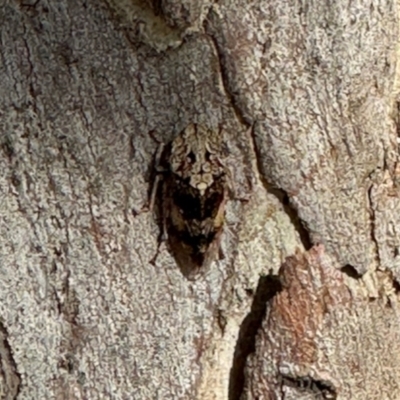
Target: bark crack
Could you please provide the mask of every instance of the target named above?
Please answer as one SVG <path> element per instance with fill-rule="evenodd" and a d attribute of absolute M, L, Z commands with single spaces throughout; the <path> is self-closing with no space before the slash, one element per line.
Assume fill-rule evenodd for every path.
<path fill-rule="evenodd" d="M 374 208 L 372 196 L 372 190 L 374 186 L 374 182 L 369 186 L 368 191 L 368 197 L 367 195 L 369 205 L 370 225 L 370 236 L 375 248 L 375 254 L 378 265 L 381 265 L 381 261 L 379 253 L 379 244 L 377 239 L 375 230 L 376 222 L 375 210 Z"/>
<path fill-rule="evenodd" d="M 254 125 L 250 133 L 251 134 L 252 144 L 253 150 L 256 158 L 257 170 L 259 176 L 263 185 L 267 192 L 275 197 L 281 204 L 284 211 L 289 218 L 294 228 L 297 232 L 305 250 L 310 250 L 313 244 L 308 231 L 305 226 L 304 222 L 300 217 L 296 208 L 291 204 L 289 195 L 283 189 L 276 186 L 268 182 L 263 174 L 262 175 L 261 159 L 256 143 L 254 131 Z"/>
<path fill-rule="evenodd" d="M 259 175 L 267 192 L 275 196 L 281 203 L 285 212 L 288 216 L 299 235 L 301 241 L 305 249 L 308 250 L 312 247 L 312 242 L 308 232 L 303 222 L 299 216 L 296 208 L 290 203 L 290 199 L 287 193 L 282 188 L 274 188 L 271 184 L 267 182 L 261 171 L 260 165 L 261 163 L 254 136 L 254 121 L 251 130 L 252 143 L 256 159 L 257 167 Z M 217 40 L 208 28 L 207 24 L 208 18 L 205 18 L 204 23 L 204 29 L 214 46 L 218 61 L 222 84 L 226 95 L 239 122 L 245 125 L 249 125 L 246 120 L 240 108 L 236 103 L 234 94 L 229 90 L 229 81 L 224 64 L 224 57 Z M 209 11 L 211 13 L 211 7 Z"/>
<path fill-rule="evenodd" d="M 34 66 L 34 62 L 32 62 L 32 53 L 27 38 L 29 35 L 27 28 L 24 23 L 24 33 L 22 37 L 22 40 L 26 49 L 26 59 L 28 63 L 29 67 L 29 71 L 27 77 L 26 76 L 28 87 L 28 92 L 31 97 L 31 104 L 33 112 L 37 115 L 39 115 L 39 111 L 36 102 L 37 94 L 34 85 L 35 71 Z"/>
<path fill-rule="evenodd" d="M 294 228 L 297 232 L 304 248 L 307 251 L 311 249 L 313 245 L 312 241 L 303 221 L 300 217 L 298 213 L 296 208 L 291 204 L 290 199 L 287 193 L 282 189 L 267 187 L 267 192 L 274 195 L 281 203 L 285 212 L 289 218 Z"/>
<path fill-rule="evenodd" d="M 217 60 L 218 60 L 219 71 L 221 78 L 222 85 L 225 93 L 239 122 L 244 125 L 249 126 L 250 124 L 246 121 L 244 116 L 240 108 L 235 101 L 234 94 L 230 92 L 229 85 L 229 79 L 227 75 L 226 70 L 224 66 L 224 57 L 223 53 L 220 49 L 218 42 L 214 35 L 210 31 L 207 26 L 208 18 L 207 16 L 204 20 L 203 25 L 205 31 L 207 35 L 210 39 L 215 51 Z M 211 7 L 209 11 L 210 13 Z"/>

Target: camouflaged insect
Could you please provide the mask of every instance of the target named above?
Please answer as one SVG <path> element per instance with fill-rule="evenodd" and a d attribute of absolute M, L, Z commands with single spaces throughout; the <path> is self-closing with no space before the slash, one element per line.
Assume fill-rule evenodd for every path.
<path fill-rule="evenodd" d="M 221 130 L 211 130 L 199 125 L 191 124 L 178 136 L 173 140 L 165 150 L 162 158 L 166 173 L 163 181 L 162 192 L 162 214 L 165 233 L 167 234 L 169 247 L 175 259 L 183 274 L 189 279 L 193 279 L 208 268 L 218 253 L 225 215 L 225 205 L 227 197 L 227 178 L 226 169 L 221 161 L 221 144 L 222 134 Z"/>

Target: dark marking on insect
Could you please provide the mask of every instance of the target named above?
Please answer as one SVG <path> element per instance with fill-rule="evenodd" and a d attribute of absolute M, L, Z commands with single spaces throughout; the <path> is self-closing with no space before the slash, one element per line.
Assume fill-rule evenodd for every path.
<path fill-rule="evenodd" d="M 228 188 L 226 169 L 222 162 L 221 146 L 222 130 L 212 130 L 199 125 L 191 124 L 162 151 L 159 164 L 162 177 L 162 186 L 160 202 L 160 206 L 164 235 L 167 239 L 170 250 L 184 276 L 190 279 L 194 279 L 207 270 L 218 254 L 223 229 Z M 156 192 L 153 191 L 151 203 L 154 203 Z"/>

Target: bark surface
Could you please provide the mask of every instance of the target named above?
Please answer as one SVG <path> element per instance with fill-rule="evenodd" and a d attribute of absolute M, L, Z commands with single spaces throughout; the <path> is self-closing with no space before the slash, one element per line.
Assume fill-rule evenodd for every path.
<path fill-rule="evenodd" d="M 400 326 L 398 300 L 400 232 L 400 170 L 398 166 L 398 42 L 399 8 L 396 1 L 286 1 L 104 0 L 71 0 L 65 1 L 3 0 L 0 6 L 0 376 L 0 398 L 8 399 L 200 399 L 204 400 L 297 399 L 399 399 Z M 220 257 L 202 277 L 190 282 L 181 272 L 164 242 L 158 248 L 161 225 L 156 211 L 147 209 L 154 173 L 154 157 L 160 145 L 169 142 L 191 122 L 223 129 L 231 186 Z"/>

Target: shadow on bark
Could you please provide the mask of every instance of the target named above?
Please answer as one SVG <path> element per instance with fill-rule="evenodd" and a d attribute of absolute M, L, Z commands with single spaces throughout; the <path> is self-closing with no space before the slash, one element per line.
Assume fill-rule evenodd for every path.
<path fill-rule="evenodd" d="M 262 324 L 263 319 L 265 315 L 267 304 L 282 288 L 281 284 L 276 276 L 262 276 L 259 280 L 250 312 L 243 321 L 239 331 L 238 339 L 235 350 L 232 368 L 230 372 L 229 389 L 229 400 L 239 400 L 243 391 L 245 379 L 245 371 L 246 361 L 249 355 L 255 351 L 255 343 L 257 333 Z"/>

